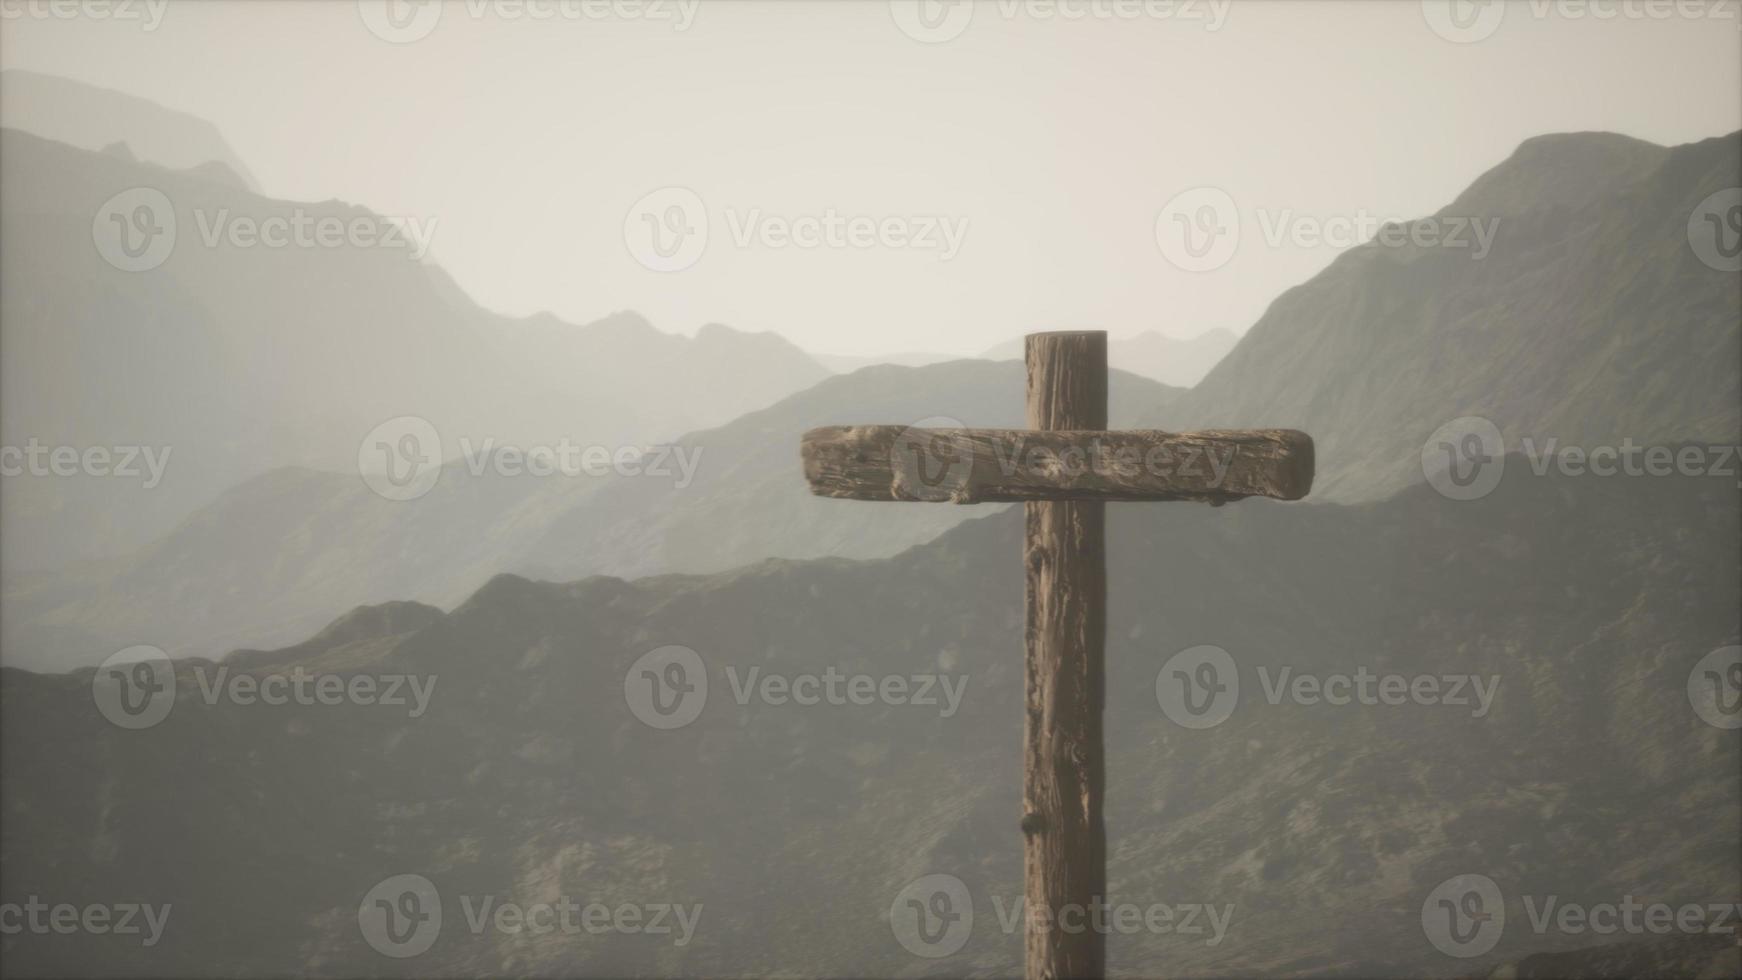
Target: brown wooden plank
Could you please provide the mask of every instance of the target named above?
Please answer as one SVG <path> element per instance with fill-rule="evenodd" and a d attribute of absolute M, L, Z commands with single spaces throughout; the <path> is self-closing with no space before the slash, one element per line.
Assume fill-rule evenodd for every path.
<path fill-rule="evenodd" d="M 851 499 L 889 501 L 1009 502 L 1070 499 L 1112 501 L 1198 500 L 1218 502 L 1255 495 L 1293 501 L 1307 495 L 1314 476 L 1314 452 L 1311 437 L 1295 430 L 1215 430 L 1180 433 L 1149 430 L 1103 432 L 1082 427 L 1060 431 L 977 429 L 920 429 L 897 426 L 835 426 L 812 429 L 804 435 L 801 449 L 806 477 L 814 494 Z"/>
<path fill-rule="evenodd" d="M 1026 976 L 1031 980 L 1101 977 L 1105 975 L 1105 935 L 1090 927 L 1093 907 L 1106 899 L 1103 719 L 1106 600 L 1103 502 L 1076 500 L 1026 503 L 1024 810 L 1020 823 L 1025 843 Z M 1107 348 L 1105 332 L 1030 335 L 1027 339 L 1028 423 L 1034 430 L 1099 430 L 1107 425 Z"/>

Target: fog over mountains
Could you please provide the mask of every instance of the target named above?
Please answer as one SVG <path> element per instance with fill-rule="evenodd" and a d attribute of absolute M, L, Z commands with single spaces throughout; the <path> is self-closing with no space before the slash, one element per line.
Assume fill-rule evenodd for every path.
<path fill-rule="evenodd" d="M 365 214 L 343 206 L 278 203 L 201 178 L 6 131 L 4 205 L 6 295 L 6 444 L 163 445 L 171 460 L 158 486 L 112 479 L 15 481 L 5 498 L 9 613 L 0 629 L 7 663 L 43 670 L 93 662 L 142 637 L 191 656 L 291 643 L 354 605 L 404 598 L 449 607 L 498 571 L 550 578 L 719 571 L 766 557 L 891 556 L 971 515 L 946 508 L 869 509 L 810 497 L 789 448 L 813 424 L 941 419 L 1010 427 L 1021 423 L 1021 366 L 962 361 L 921 367 L 871 366 L 841 378 L 778 337 L 709 325 L 690 338 L 660 332 L 631 312 L 579 327 L 547 316 L 515 321 L 477 309 L 439 268 L 389 249 L 205 249 L 196 233 L 153 273 L 122 273 L 93 252 L 82 215 L 129 185 L 160 183 L 188 216 L 308 211 Z M 1217 368 L 1197 360 L 1210 376 L 1183 393 L 1124 376 L 1115 386 L 1114 423 L 1181 429 L 1226 426 L 1294 426 L 1316 434 L 1319 474 L 1313 499 L 1371 500 L 1421 479 L 1420 444 L 1447 420 L 1470 414 L 1494 419 L 1515 449 L 1523 437 L 1575 445 L 1690 439 L 1738 441 L 1738 283 L 1705 267 L 1688 249 L 1683 215 L 1738 170 L 1734 138 L 1670 149 L 1598 133 L 1533 139 L 1441 212 L 1493 221 L 1492 254 L 1478 262 L 1459 249 L 1359 247 L 1280 299 Z M 380 422 L 411 414 L 431 421 L 447 461 L 434 491 L 414 501 L 382 500 L 357 478 L 359 442 Z M 687 478 L 674 458 L 665 477 L 499 475 L 498 449 L 568 444 L 614 448 L 672 439 L 694 466 Z M 1153 334 L 1112 345 L 1130 363 L 1181 345 Z M 1213 330 L 1193 343 L 1205 351 L 1233 335 Z"/>
<path fill-rule="evenodd" d="M 341 246 L 330 248 L 229 247 L 226 232 L 240 222 L 335 220 L 382 227 L 381 218 L 349 204 L 277 202 L 187 171 L 169 171 L 116 154 L 98 154 L 7 129 L 0 147 L 8 161 L 0 194 L 5 219 L 2 275 L 19 286 L 6 292 L 5 437 L 7 444 L 153 446 L 175 461 L 148 493 L 135 481 L 55 481 L 39 496 L 27 482 L 8 495 L 10 568 L 33 569 L 122 555 L 166 532 L 221 492 L 272 467 L 298 465 L 354 474 L 363 437 L 386 420 L 411 414 L 429 420 L 459 455 L 458 439 L 507 445 L 637 445 L 730 419 L 828 376 L 819 364 L 778 337 L 712 326 L 689 338 L 660 332 L 632 313 L 577 327 L 543 316 L 517 321 L 479 309 L 437 268 L 414 258 L 413 248 Z M 137 273 L 114 268 L 92 246 L 92 217 L 108 198 L 139 185 L 157 188 L 173 203 L 178 230 L 174 250 L 159 268 Z M 206 248 L 205 234 L 226 235 Z"/>
<path fill-rule="evenodd" d="M 671 334 L 629 310 L 587 325 L 490 313 L 413 247 L 251 248 L 204 241 L 215 221 L 332 218 L 385 228 L 364 206 L 266 197 L 211 124 L 135 99 L 44 76 L 6 72 L 0 138 L 0 443 L 170 449 L 160 480 L 5 477 L 0 632 L 0 898 L 170 902 L 174 916 L 152 947 L 118 936 L 0 936 L 10 974 L 101 976 L 615 975 L 1007 976 L 1021 971 L 1022 939 L 998 914 L 1021 894 L 1022 516 L 999 506 L 873 505 L 811 497 L 799 467 L 799 434 L 822 424 L 1023 425 L 1024 369 L 1003 346 L 977 359 L 863 364 L 808 354 L 778 335 L 715 324 Z M 1116 428 L 1293 427 L 1315 437 L 1318 479 L 1307 502 L 1112 507 L 1108 519 L 1108 823 L 1111 899 L 1232 907 L 1224 933 L 1111 936 L 1115 975 L 1738 975 L 1735 939 L 1533 931 L 1520 904 L 1492 952 L 1451 959 L 1421 937 L 1423 896 L 1450 875 L 1485 874 L 1512 900 L 1742 902 L 1742 743 L 1689 704 L 1702 656 L 1742 641 L 1742 497 L 1734 471 L 1644 478 L 1570 474 L 1521 447 L 1692 446 L 1713 459 L 1742 442 L 1742 284 L 1689 249 L 1689 217 L 1707 197 L 1742 183 L 1742 133 L 1669 148 L 1603 132 L 1532 138 L 1433 217 L 1491 221 L 1492 251 L 1363 245 L 1279 297 L 1244 334 L 1214 328 L 1187 342 L 1149 332 L 1115 345 L 1110 416 Z M 693 936 L 549 935 L 467 926 L 471 899 L 699 905 Z M 432 880 L 447 910 L 439 938 L 416 958 L 385 958 L 358 929 L 358 901 L 380 880 L 414 872 Z M 907 882 L 940 872 L 967 883 L 979 918 L 960 953 L 916 958 L 891 937 L 891 905 Z M 93 702 L 94 664 L 135 643 L 174 657 L 173 711 L 145 731 L 112 725 Z M 940 677 L 961 683 L 958 702 L 811 706 L 756 696 L 750 674 Z M 1158 676 L 1174 653 L 1207 643 L 1228 650 L 1241 672 L 1238 703 L 1224 724 L 1191 730 L 1159 706 Z M 1423 443 L 1462 416 L 1492 419 L 1512 453 L 1492 494 L 1457 501 L 1426 482 Z M 175 210 L 175 250 L 154 270 L 125 272 L 93 245 L 92 217 L 117 193 L 157 188 Z M 372 429 L 404 415 L 426 419 L 441 437 L 439 477 L 416 499 L 391 500 L 358 471 Z M 1466 703 L 1325 707 L 1276 693 L 1283 675 L 1475 678 Z M 411 704 L 239 704 L 212 685 L 297 674 L 411 678 L 427 698 Z M 650 649 L 693 648 L 710 684 L 694 723 L 656 731 L 630 705 L 624 681 Z M 628 450 L 640 473 L 527 475 L 512 451 L 561 444 Z"/>

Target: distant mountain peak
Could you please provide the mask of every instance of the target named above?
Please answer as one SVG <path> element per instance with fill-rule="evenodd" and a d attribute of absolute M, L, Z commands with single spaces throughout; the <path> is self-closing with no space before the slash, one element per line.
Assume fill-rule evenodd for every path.
<path fill-rule="evenodd" d="M 1647 176 L 1669 156 L 1669 148 L 1612 132 L 1570 132 L 1540 135 L 1524 140 L 1509 157 L 1477 178 L 1442 214 L 1467 217 L 1511 214 L 1557 206 L 1580 206 Z"/>
<path fill-rule="evenodd" d="M 215 125 L 208 120 L 170 108 L 141 97 L 63 77 L 18 69 L 0 70 L 0 115 L 6 126 L 84 149 L 114 155 L 114 144 L 125 143 L 129 159 L 145 161 L 175 170 L 198 170 L 210 163 L 220 164 L 230 177 L 226 182 L 259 193 L 258 182 Z"/>
<path fill-rule="evenodd" d="M 360 640 L 375 639 L 412 632 L 445 618 L 445 613 L 436 607 L 413 601 L 402 600 L 360 606 L 339 617 L 317 634 L 312 642 L 325 646 L 335 646 Z"/>

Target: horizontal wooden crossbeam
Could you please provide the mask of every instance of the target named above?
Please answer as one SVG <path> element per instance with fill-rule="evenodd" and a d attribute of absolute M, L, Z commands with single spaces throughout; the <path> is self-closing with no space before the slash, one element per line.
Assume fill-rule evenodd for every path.
<path fill-rule="evenodd" d="M 1217 430 L 1180 433 L 1151 430 L 1111 431 L 1053 431 L 1006 429 L 925 429 L 897 426 L 830 426 L 806 431 L 801 447 L 806 478 L 814 495 L 877 501 L 1006 502 L 1061 500 L 1120 501 L 1198 500 L 1217 503 L 1254 495 L 1294 501 L 1309 493 L 1315 471 L 1312 437 L 1293 429 Z"/>

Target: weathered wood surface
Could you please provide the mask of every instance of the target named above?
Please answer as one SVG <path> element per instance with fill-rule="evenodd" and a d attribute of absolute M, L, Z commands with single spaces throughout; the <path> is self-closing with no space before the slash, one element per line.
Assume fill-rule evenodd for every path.
<path fill-rule="evenodd" d="M 1176 433 L 1155 430 L 1103 431 L 1079 424 L 1070 430 L 924 429 L 895 426 L 834 426 L 813 429 L 804 434 L 801 449 L 806 477 L 815 495 L 881 501 L 1013 502 L 1068 499 L 1112 501 L 1194 500 L 1220 502 L 1254 495 L 1294 501 L 1309 493 L 1315 471 L 1312 438 L 1295 430 L 1216 430 Z"/>
<path fill-rule="evenodd" d="M 1097 500 L 1065 500 L 1026 503 L 1024 812 L 1019 823 L 1025 840 L 1026 976 L 1031 980 L 1101 977 L 1105 975 L 1105 935 L 1090 927 L 1092 909 L 1106 898 L 1103 737 L 1105 602 L 1104 504 Z M 1107 348 L 1105 332 L 1040 334 L 1027 337 L 1028 423 L 1035 430 L 1104 430 L 1107 420 Z"/>

